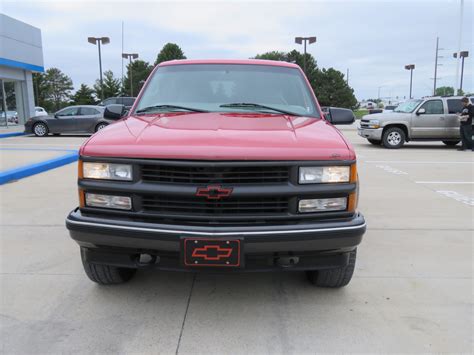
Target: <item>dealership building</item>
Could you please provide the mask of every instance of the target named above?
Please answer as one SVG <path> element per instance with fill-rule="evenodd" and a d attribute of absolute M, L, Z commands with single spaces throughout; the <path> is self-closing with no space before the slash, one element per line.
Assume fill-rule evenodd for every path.
<path fill-rule="evenodd" d="M 41 30 L 30 25 L 0 13 L 0 60 L 1 104 L 2 118 L 0 118 L 0 125 L 6 125 L 5 112 L 15 111 L 17 112 L 20 124 L 25 122 L 28 118 L 34 116 L 35 101 L 32 77 L 32 73 L 37 72 L 44 72 Z"/>

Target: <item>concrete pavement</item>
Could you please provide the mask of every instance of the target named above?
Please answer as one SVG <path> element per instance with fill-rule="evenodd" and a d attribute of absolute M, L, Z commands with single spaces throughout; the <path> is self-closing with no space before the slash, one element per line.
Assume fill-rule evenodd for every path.
<path fill-rule="evenodd" d="M 388 150 L 370 145 L 351 129 L 342 130 L 353 143 L 359 156 L 361 191 L 359 208 L 367 217 L 368 231 L 359 249 L 355 275 L 348 287 L 338 290 L 319 289 L 309 286 L 301 272 L 222 275 L 140 271 L 130 283 L 114 287 L 101 287 L 90 282 L 83 272 L 77 245 L 69 237 L 63 221 L 68 212 L 77 205 L 76 166 L 71 164 L 0 187 L 1 208 L 0 271 L 1 303 L 0 307 L 1 351 L 5 353 L 156 353 L 171 354 L 273 353 L 360 352 L 438 352 L 471 353 L 473 344 L 472 311 L 474 168 L 472 153 L 459 152 L 440 143 L 411 143 L 401 150 Z M 2 140 L 1 144 L 35 147 L 77 147 L 85 137 L 16 137 Z"/>

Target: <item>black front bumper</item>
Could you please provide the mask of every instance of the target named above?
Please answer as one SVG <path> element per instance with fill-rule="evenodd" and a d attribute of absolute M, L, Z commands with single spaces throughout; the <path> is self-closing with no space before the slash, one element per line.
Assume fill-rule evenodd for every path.
<path fill-rule="evenodd" d="M 66 220 L 66 224 L 71 236 L 83 249 L 83 255 L 88 261 L 126 267 L 145 267 L 138 262 L 139 255 L 145 253 L 154 256 L 153 268 L 196 271 L 183 266 L 181 262 L 181 238 L 240 238 L 244 246 L 245 269 L 236 269 L 242 271 L 279 269 L 317 269 L 341 266 L 347 264 L 348 253 L 356 248 L 361 241 L 366 228 L 365 220 L 360 213 L 351 219 L 340 221 L 282 225 L 207 227 L 203 226 L 173 225 L 127 221 L 116 219 L 83 216 L 78 208 L 70 213 Z M 299 258 L 291 260 L 291 265 L 286 265 L 287 258 Z"/>

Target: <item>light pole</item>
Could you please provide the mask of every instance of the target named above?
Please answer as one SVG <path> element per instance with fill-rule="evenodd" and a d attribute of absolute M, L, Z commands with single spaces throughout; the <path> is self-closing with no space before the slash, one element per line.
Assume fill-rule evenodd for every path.
<path fill-rule="evenodd" d="M 302 44 L 304 41 L 304 49 L 303 66 L 303 70 L 306 75 L 306 53 L 307 41 L 309 45 L 316 42 L 316 37 L 295 37 L 295 43 L 300 44 Z"/>
<path fill-rule="evenodd" d="M 95 45 L 98 45 L 99 61 L 100 78 L 101 94 L 101 98 L 103 101 L 103 83 L 102 73 L 101 52 L 101 44 L 105 45 L 111 42 L 109 37 L 88 37 L 88 42 Z"/>
<path fill-rule="evenodd" d="M 122 53 L 122 58 L 127 59 L 129 59 L 129 64 L 130 78 L 130 96 L 133 97 L 133 93 L 132 74 L 132 59 L 134 59 L 138 58 L 139 55 L 136 53 Z"/>
<path fill-rule="evenodd" d="M 460 58 L 462 58 L 461 61 L 461 71 L 460 82 L 460 86 L 459 90 L 462 91 L 463 79 L 464 64 L 464 60 L 467 56 L 468 58 L 469 52 L 467 51 L 460 51 L 459 54 Z M 457 54 L 459 53 L 454 53 L 452 57 L 457 58 Z"/>
<path fill-rule="evenodd" d="M 405 65 L 405 69 L 408 70 L 410 70 L 410 90 L 409 99 L 412 99 L 412 84 L 413 70 L 415 67 L 414 63 L 409 65 Z"/>

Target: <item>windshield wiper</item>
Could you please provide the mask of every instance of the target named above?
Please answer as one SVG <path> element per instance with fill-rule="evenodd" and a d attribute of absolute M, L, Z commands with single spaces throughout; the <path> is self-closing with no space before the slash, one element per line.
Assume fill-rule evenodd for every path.
<path fill-rule="evenodd" d="M 261 109 L 270 110 L 281 113 L 296 116 L 300 116 L 302 115 L 296 113 L 264 105 L 253 103 L 230 103 L 226 104 L 223 104 L 218 107 L 227 108 L 233 108 L 254 109 Z"/>
<path fill-rule="evenodd" d="M 207 112 L 209 111 L 199 109 L 182 106 L 174 105 L 163 104 L 161 105 L 154 105 L 150 106 L 140 109 L 135 112 L 136 114 L 145 113 L 156 110 L 164 110 L 168 109 L 173 110 L 183 110 L 193 112 Z"/>

